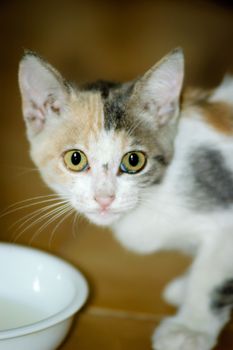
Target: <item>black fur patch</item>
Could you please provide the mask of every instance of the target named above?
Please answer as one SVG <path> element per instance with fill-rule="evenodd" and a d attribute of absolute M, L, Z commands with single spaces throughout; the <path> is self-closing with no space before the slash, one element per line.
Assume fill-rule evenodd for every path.
<path fill-rule="evenodd" d="M 131 124 L 129 116 L 126 117 L 126 110 L 128 99 L 131 93 L 133 87 L 133 83 L 126 83 L 124 84 L 106 81 L 100 80 L 93 83 L 87 84 L 83 86 L 83 90 L 94 91 L 100 91 L 103 100 L 104 110 L 104 126 L 106 130 L 114 129 L 117 130 L 124 129 L 128 130 Z"/>
<path fill-rule="evenodd" d="M 127 129 L 127 127 L 126 110 L 125 112 L 126 107 L 124 101 L 124 97 L 118 94 L 118 96 L 114 96 L 114 98 L 106 100 L 104 104 L 105 125 L 105 129 L 108 130 L 113 129 L 117 130 L 124 129 L 122 128 Z"/>
<path fill-rule="evenodd" d="M 103 99 L 106 99 L 109 95 L 110 91 L 119 88 L 121 85 L 121 83 L 114 82 L 102 80 L 98 80 L 98 81 L 90 83 L 85 84 L 82 88 L 83 90 L 94 91 L 98 91 L 100 92 Z"/>
<path fill-rule="evenodd" d="M 148 150 L 148 157 L 150 157 L 150 166 L 145 173 L 140 173 L 133 176 L 138 176 L 138 182 L 141 187 L 146 187 L 159 184 L 160 183 L 166 168 L 168 164 L 162 151 L 158 154 L 161 151 L 156 143 L 156 136 L 154 130 L 146 123 L 141 123 L 139 119 L 129 111 L 128 102 L 134 87 L 134 83 L 128 83 L 122 84 L 104 81 L 97 81 L 97 82 L 85 85 L 83 90 L 94 91 L 98 91 L 101 93 L 104 109 L 104 126 L 106 130 L 124 130 L 130 134 L 132 139 L 136 146 L 141 145 L 145 146 Z"/>
<path fill-rule="evenodd" d="M 133 84 L 122 84 L 119 89 L 111 90 L 109 96 L 104 101 L 105 128 L 107 130 L 116 129 L 114 130 L 119 130 L 123 129 L 128 130 L 132 127 L 133 120 L 131 119 L 129 114 L 127 114 L 127 104 L 133 88 Z"/>
<path fill-rule="evenodd" d="M 228 307 L 232 308 L 233 306 L 233 279 L 229 279 L 221 286 L 217 288 L 214 292 L 212 297 L 211 308 L 215 311 L 220 311 L 227 307 L 230 308 Z"/>
<path fill-rule="evenodd" d="M 229 170 L 225 164 L 224 159 L 220 151 L 214 149 L 206 148 L 199 148 L 194 154 L 192 158 L 192 171 L 194 183 L 194 187 L 192 193 L 192 202 L 194 198 L 198 201 L 198 205 L 202 210 L 203 207 L 218 206 L 227 207 L 233 204 L 233 173 Z"/>

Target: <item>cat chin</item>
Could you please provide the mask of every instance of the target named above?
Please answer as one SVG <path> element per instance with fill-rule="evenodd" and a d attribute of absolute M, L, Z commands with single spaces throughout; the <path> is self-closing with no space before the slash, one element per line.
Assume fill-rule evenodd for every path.
<path fill-rule="evenodd" d="M 92 213 L 88 214 L 86 213 L 85 215 L 87 219 L 91 221 L 93 223 L 99 226 L 110 226 L 120 218 L 120 214 L 114 214 L 110 213 L 105 215 L 103 215 L 96 213 L 97 214 Z"/>

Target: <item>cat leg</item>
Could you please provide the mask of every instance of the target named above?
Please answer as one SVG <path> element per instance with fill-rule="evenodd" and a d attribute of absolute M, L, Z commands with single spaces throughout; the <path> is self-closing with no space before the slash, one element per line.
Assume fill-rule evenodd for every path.
<path fill-rule="evenodd" d="M 233 304 L 233 237 L 229 235 L 225 235 L 218 240 L 216 239 L 214 243 L 209 243 L 200 248 L 199 252 L 190 270 L 190 274 L 187 282 L 185 294 L 183 298 L 183 302 L 177 314 L 173 317 L 165 319 L 157 329 L 153 337 L 153 349 L 160 350 L 211 350 L 216 343 L 219 333 L 230 318 L 230 311 Z M 232 284 L 229 288 L 230 281 Z"/>
<path fill-rule="evenodd" d="M 180 306 L 184 299 L 186 287 L 188 282 L 188 273 L 185 274 L 171 281 L 165 288 L 163 292 L 163 297 L 166 302 L 174 306 Z"/>

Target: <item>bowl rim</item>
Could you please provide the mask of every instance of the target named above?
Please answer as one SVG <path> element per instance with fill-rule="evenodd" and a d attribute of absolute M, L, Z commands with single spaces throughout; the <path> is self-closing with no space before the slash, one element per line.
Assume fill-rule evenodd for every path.
<path fill-rule="evenodd" d="M 0 341 L 28 335 L 34 333 L 39 332 L 52 327 L 66 320 L 74 315 L 78 311 L 79 311 L 86 301 L 89 293 L 89 289 L 87 281 L 83 274 L 79 270 L 78 268 L 73 266 L 72 264 L 61 258 L 57 256 L 37 248 L 28 247 L 21 244 L 10 243 L 0 242 L 0 250 L 3 246 L 7 248 L 13 249 L 35 253 L 50 259 L 54 261 L 63 267 L 72 274 L 75 278 L 75 284 L 76 292 L 74 296 L 70 301 L 68 305 L 56 313 L 48 317 L 36 322 L 27 325 L 0 331 Z M 77 285 L 78 287 L 78 294 L 77 291 Z"/>

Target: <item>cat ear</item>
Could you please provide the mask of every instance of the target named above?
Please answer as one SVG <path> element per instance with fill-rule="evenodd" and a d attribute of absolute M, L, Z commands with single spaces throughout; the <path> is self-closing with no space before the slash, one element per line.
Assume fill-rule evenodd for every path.
<path fill-rule="evenodd" d="M 154 124 L 157 128 L 166 124 L 170 121 L 175 121 L 179 114 L 179 102 L 182 88 L 184 73 L 184 57 L 181 49 L 176 49 L 163 58 L 159 63 L 154 66 L 136 83 L 133 95 L 134 95 L 134 100 L 139 110 L 140 115 L 143 115 L 143 118 Z"/>
<path fill-rule="evenodd" d="M 51 66 L 40 57 L 34 53 L 30 52 L 26 52 L 20 63 L 19 70 L 19 83 L 23 106 L 23 114 L 27 125 L 29 136 L 33 136 L 42 131 L 46 123 L 52 120 L 50 119 L 58 118 L 64 110 L 69 93 L 68 88 L 60 74 Z"/>

